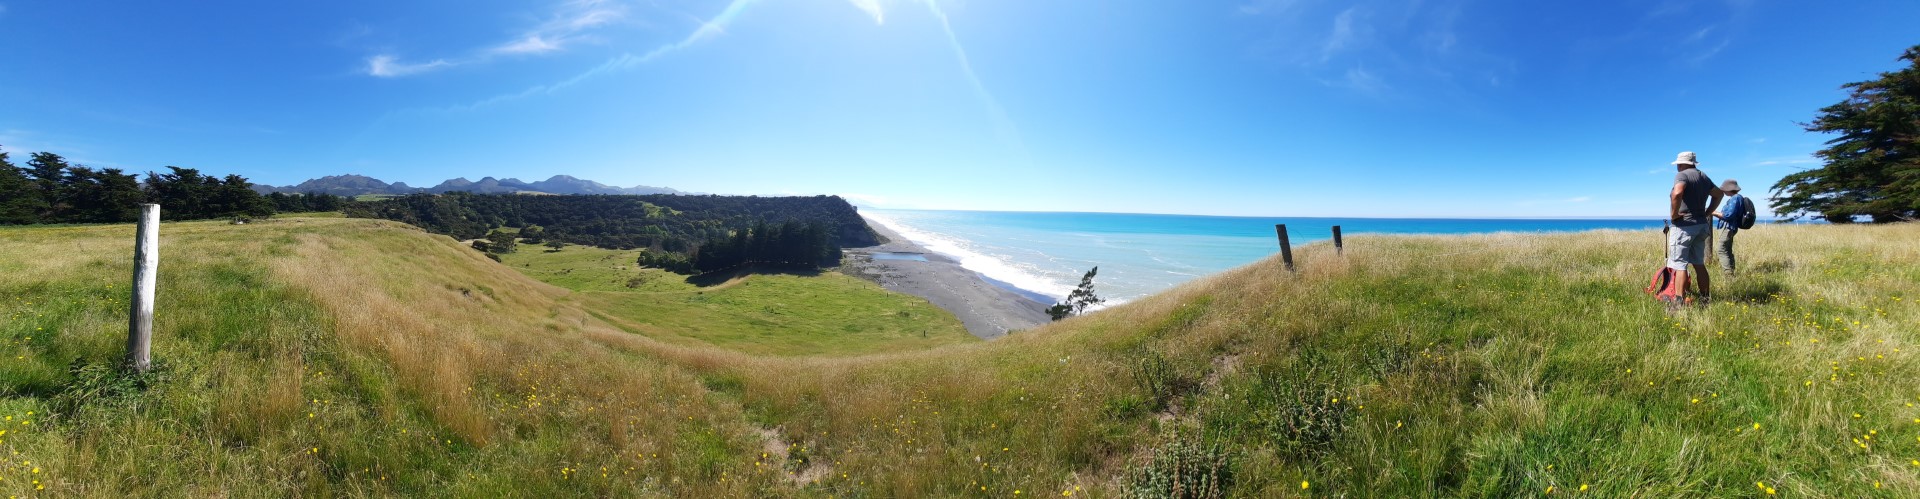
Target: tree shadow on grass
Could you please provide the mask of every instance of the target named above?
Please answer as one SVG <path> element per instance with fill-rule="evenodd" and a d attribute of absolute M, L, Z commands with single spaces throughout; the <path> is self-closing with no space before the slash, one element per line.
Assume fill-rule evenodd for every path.
<path fill-rule="evenodd" d="M 1759 304 L 1771 303 L 1784 296 L 1787 290 L 1786 286 L 1777 280 L 1753 275 L 1746 275 L 1732 279 L 1728 284 L 1725 291 L 1716 298 L 1730 302 L 1737 302 Z"/>
<path fill-rule="evenodd" d="M 1787 260 L 1769 260 L 1760 262 L 1748 268 L 1748 272 L 1760 274 L 1769 273 L 1775 273 L 1793 268 L 1792 262 Z"/>
<path fill-rule="evenodd" d="M 716 286 L 725 283 L 734 279 L 751 275 L 789 275 L 807 277 L 819 276 L 822 272 L 820 269 L 795 266 L 763 265 L 753 265 L 743 267 L 700 274 L 687 277 L 685 282 L 703 288 Z"/>

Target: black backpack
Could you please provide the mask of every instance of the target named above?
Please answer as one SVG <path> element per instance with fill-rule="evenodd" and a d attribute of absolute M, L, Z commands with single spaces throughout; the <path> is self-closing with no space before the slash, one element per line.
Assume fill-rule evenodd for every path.
<path fill-rule="evenodd" d="M 1756 221 L 1757 215 L 1753 203 L 1749 199 L 1742 197 L 1739 204 L 1736 208 L 1736 219 L 1738 228 L 1744 230 L 1752 228 Z"/>

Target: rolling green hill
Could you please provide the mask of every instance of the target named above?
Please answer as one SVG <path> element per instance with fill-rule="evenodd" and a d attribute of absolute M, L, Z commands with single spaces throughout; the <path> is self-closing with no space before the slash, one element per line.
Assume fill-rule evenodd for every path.
<path fill-rule="evenodd" d="M 837 318 L 816 298 L 751 310 L 795 293 L 860 292 L 862 283 L 821 276 L 753 276 L 730 287 L 691 291 L 725 304 L 690 302 L 685 282 L 622 283 L 612 264 L 571 282 L 553 269 L 594 266 L 592 253 L 522 254 L 498 264 L 448 239 L 384 220 L 293 218 L 239 226 L 197 221 L 164 225 L 155 374 L 136 377 L 115 372 L 125 331 L 131 226 L 0 227 L 0 472 L 0 491 L 12 495 L 81 496 L 163 495 L 732 496 L 1107 496 L 1217 493 L 1238 496 L 1512 496 L 1516 495 L 1909 497 L 1920 494 L 1920 259 L 1920 226 L 1764 226 L 1740 237 L 1749 270 L 1737 279 L 1716 279 L 1720 303 L 1669 314 L 1638 291 L 1659 258 L 1656 234 L 1607 231 L 1552 236 L 1350 237 L 1344 258 L 1317 244 L 1298 250 L 1298 274 L 1262 261 L 1123 306 L 990 342 L 921 341 L 904 328 L 953 320 L 878 293 L 858 301 L 892 317 Z M 836 335 L 826 324 L 854 320 L 873 333 Z"/>

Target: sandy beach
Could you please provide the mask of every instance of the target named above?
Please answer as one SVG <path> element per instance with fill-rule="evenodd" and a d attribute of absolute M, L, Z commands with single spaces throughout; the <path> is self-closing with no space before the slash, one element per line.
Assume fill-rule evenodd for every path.
<path fill-rule="evenodd" d="M 883 226 L 869 220 L 868 225 L 889 242 L 872 247 L 846 249 L 848 260 L 846 272 L 878 283 L 887 289 L 925 298 L 931 303 L 956 315 L 971 334 L 984 339 L 998 338 L 1010 331 L 1026 329 L 1048 322 L 1044 304 L 1013 291 L 990 283 L 977 273 L 963 267 L 953 258 L 929 251 Z M 883 258 L 875 259 L 874 254 L 881 254 Z M 926 261 L 913 259 L 917 255 Z"/>

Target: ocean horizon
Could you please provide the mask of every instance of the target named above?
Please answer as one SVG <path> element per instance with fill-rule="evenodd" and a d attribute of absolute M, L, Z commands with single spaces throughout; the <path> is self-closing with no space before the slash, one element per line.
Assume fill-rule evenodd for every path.
<path fill-rule="evenodd" d="M 1331 226 L 1341 226 L 1343 235 L 1374 234 L 1478 234 L 1512 232 L 1537 233 L 1574 232 L 1599 229 L 1643 230 L 1661 228 L 1662 218 L 1396 218 L 1258 217 L 1074 212 L 1013 212 L 937 210 L 891 210 L 861 208 L 861 214 L 929 250 L 955 258 L 960 264 L 993 282 L 1042 301 L 1058 301 L 1069 293 L 1088 269 L 1099 266 L 1095 289 L 1113 305 L 1158 293 L 1197 278 L 1249 264 L 1279 252 L 1275 224 L 1287 224 L 1290 242 L 1296 246 L 1332 239 Z"/>

